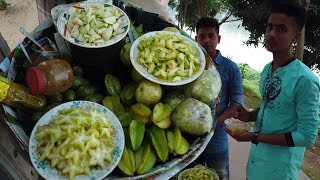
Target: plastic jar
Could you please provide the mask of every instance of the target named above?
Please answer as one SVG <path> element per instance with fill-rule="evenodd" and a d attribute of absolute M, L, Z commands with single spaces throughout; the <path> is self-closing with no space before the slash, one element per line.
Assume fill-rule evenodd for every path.
<path fill-rule="evenodd" d="M 26 110 L 30 112 L 31 110 L 31 112 L 35 110 L 41 110 L 45 107 L 46 103 L 46 98 L 43 96 L 36 96 L 31 94 L 27 87 L 18 84 L 8 80 L 8 79 L 2 76 L 0 76 L 0 102 L 12 107 L 15 107 Z"/>
<path fill-rule="evenodd" d="M 73 82 L 74 76 L 72 68 L 68 62 L 64 60 L 58 59 L 51 60 L 45 61 L 41 63 L 36 66 L 28 68 L 26 74 L 26 78 L 28 87 L 32 94 L 36 94 L 53 95 L 63 92 L 69 89 Z"/>

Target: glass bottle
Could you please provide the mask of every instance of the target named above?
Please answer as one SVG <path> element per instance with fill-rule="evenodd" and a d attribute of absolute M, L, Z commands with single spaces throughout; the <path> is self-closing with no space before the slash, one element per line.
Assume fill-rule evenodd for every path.
<path fill-rule="evenodd" d="M 28 68 L 26 74 L 26 78 L 28 87 L 32 94 L 55 95 L 65 91 L 69 89 L 73 82 L 74 76 L 72 68 L 68 62 L 64 60 L 58 59 L 53 60 L 48 60 L 41 63 L 36 66 Z"/>
<path fill-rule="evenodd" d="M 46 103 L 46 98 L 43 96 L 36 96 L 31 94 L 27 87 L 18 84 L 13 82 L 2 76 L 0 76 L 0 103 L 3 103 L 9 106 L 19 108 L 31 112 L 35 110 L 41 110 L 45 107 Z"/>

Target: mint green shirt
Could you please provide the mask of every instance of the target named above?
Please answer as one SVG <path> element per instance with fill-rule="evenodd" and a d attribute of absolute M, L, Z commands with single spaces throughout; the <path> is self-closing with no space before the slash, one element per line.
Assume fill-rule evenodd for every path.
<path fill-rule="evenodd" d="M 284 66 L 277 69 L 273 75 L 271 75 L 272 63 L 266 65 L 261 75 L 260 84 L 260 92 L 263 98 L 263 101 L 259 111 L 254 129 L 254 131 L 263 134 L 278 134 L 291 133 L 294 147 L 273 145 L 265 143 L 252 144 L 247 165 L 247 174 L 248 180 L 294 180 L 298 179 L 299 174 L 305 151 L 305 147 L 309 147 L 313 145 L 317 137 L 319 121 L 318 110 L 319 112 L 319 79 L 313 74 L 311 70 L 300 61 L 296 59 Z"/>

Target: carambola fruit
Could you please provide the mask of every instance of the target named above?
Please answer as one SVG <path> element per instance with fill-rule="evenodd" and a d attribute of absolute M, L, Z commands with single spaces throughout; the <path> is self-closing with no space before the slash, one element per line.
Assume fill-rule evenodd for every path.
<path fill-rule="evenodd" d="M 125 44 L 121 50 L 120 53 L 120 59 L 123 64 L 128 67 L 131 67 L 132 65 L 130 59 L 130 52 L 131 44 L 130 42 L 126 44 Z"/>
<path fill-rule="evenodd" d="M 135 120 L 132 120 L 130 124 L 129 130 L 130 132 L 130 138 L 132 146 L 134 151 L 137 151 L 141 144 L 143 140 L 145 132 L 145 124 L 143 122 L 139 122 Z"/>
<path fill-rule="evenodd" d="M 166 104 L 161 103 L 157 103 L 159 104 L 156 104 L 153 110 L 152 116 L 152 120 L 159 128 L 164 129 L 169 128 L 171 124 L 170 115 L 172 111 L 172 110 L 171 106 Z"/>
<path fill-rule="evenodd" d="M 134 99 L 136 87 L 136 85 L 132 83 L 127 85 L 122 89 L 122 90 L 120 94 L 121 102 L 125 103 L 126 104 L 131 103 L 129 102 L 134 102 L 135 99 Z"/>
<path fill-rule="evenodd" d="M 109 74 L 108 73 L 105 77 L 105 82 L 104 80 L 106 88 L 109 94 L 113 96 L 114 95 L 120 95 L 121 89 L 121 85 L 119 80 L 116 76 Z"/>
<path fill-rule="evenodd" d="M 180 132 L 179 128 L 175 128 L 173 132 L 171 131 L 167 131 L 166 135 L 167 135 L 168 144 L 170 152 L 171 153 L 173 153 L 175 155 L 181 155 L 185 154 L 188 150 L 189 148 L 189 144 L 186 139 L 182 136 L 181 131 Z"/>
<path fill-rule="evenodd" d="M 149 143 L 146 143 L 142 146 L 141 146 L 135 154 L 136 169 L 136 173 L 139 174 L 143 174 L 149 171 L 154 165 L 156 161 L 156 156 L 154 152 L 152 150 Z"/>
<path fill-rule="evenodd" d="M 136 171 L 135 162 L 135 156 L 133 151 L 125 146 L 120 162 L 118 164 L 119 169 L 124 173 L 127 175 L 131 176 L 134 175 L 135 171 Z"/>
<path fill-rule="evenodd" d="M 123 105 L 122 105 L 120 101 L 120 97 L 117 95 L 113 95 L 115 96 L 107 96 L 102 100 L 102 104 L 106 107 L 111 111 L 118 117 L 123 114 L 125 113 L 125 109 Z"/>
<path fill-rule="evenodd" d="M 152 144 L 155 150 L 157 155 L 162 162 L 166 162 L 168 159 L 169 149 L 165 131 L 156 126 L 152 126 L 147 129 L 147 131 L 148 135 L 152 142 Z"/>
<path fill-rule="evenodd" d="M 129 112 L 126 112 L 118 116 L 118 118 L 122 126 L 123 128 L 124 126 L 124 128 L 129 126 L 132 120 L 131 115 Z"/>
<path fill-rule="evenodd" d="M 132 119 L 145 123 L 145 124 L 148 123 L 149 120 L 152 112 L 151 111 L 148 107 L 140 103 L 137 103 L 131 106 L 131 112 L 130 110 L 132 118 Z"/>

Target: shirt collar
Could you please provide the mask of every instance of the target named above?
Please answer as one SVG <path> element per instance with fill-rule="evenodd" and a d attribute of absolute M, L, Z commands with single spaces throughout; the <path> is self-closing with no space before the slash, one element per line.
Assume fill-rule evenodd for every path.
<path fill-rule="evenodd" d="M 222 60 L 223 62 L 223 58 L 219 50 L 215 50 L 218 52 L 216 52 L 217 54 L 215 60 L 214 58 L 214 63 L 218 65 L 221 64 Z"/>
<path fill-rule="evenodd" d="M 285 64 L 284 64 L 278 67 L 284 67 L 288 65 L 292 62 L 298 58 L 295 57 L 290 58 Z M 271 63 L 272 67 L 273 65 L 273 60 Z"/>

